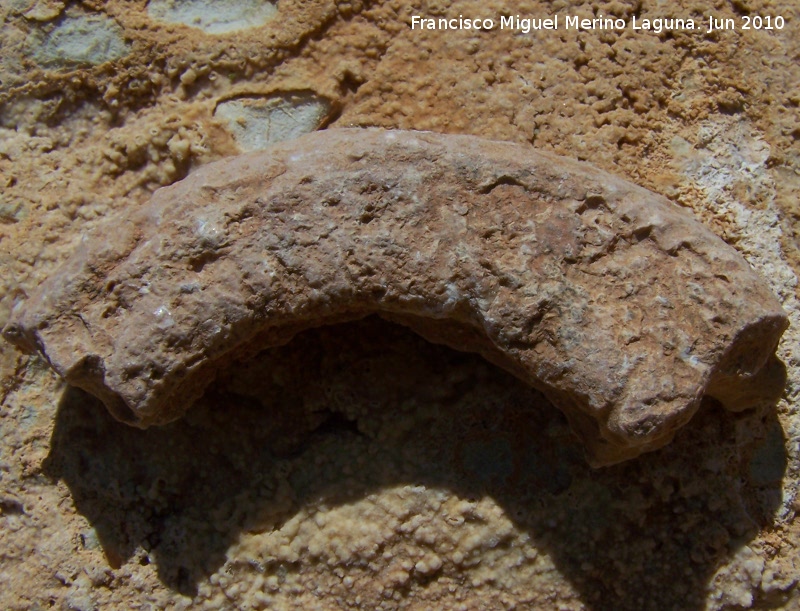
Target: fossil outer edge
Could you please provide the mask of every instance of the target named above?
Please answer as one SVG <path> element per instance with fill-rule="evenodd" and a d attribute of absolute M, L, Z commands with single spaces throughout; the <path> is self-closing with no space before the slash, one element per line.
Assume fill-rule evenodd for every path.
<path fill-rule="evenodd" d="M 14 310 L 2 334 L 23 349 L 39 352 L 66 381 L 98 396 L 118 419 L 140 427 L 174 421 L 201 395 L 220 367 L 286 341 L 303 329 L 375 314 L 406 325 L 432 341 L 479 353 L 540 390 L 565 413 L 593 465 L 611 464 L 663 446 L 694 414 L 704 393 L 735 410 L 771 401 L 783 390 L 772 353 L 789 322 L 778 301 L 743 258 L 691 215 L 664 198 L 590 166 L 514 144 L 489 141 L 477 137 L 374 129 L 338 129 L 319 132 L 260 151 L 206 165 L 178 183 L 158 190 L 144 209 L 112 218 L 82 242 L 77 252 Z"/>

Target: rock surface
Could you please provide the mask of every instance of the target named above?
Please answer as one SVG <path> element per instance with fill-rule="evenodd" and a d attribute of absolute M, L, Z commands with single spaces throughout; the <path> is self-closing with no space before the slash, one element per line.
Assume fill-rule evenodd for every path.
<path fill-rule="evenodd" d="M 479 356 L 436 345 L 391 322 L 369 319 L 309 330 L 285 344 L 224 372 L 185 418 L 143 431 L 114 420 L 100 402 L 63 382 L 42 359 L 0 342 L 0 609 L 38 609 L 369 609 L 393 611 L 486 609 L 740 610 L 750 597 L 753 609 L 800 609 L 800 306 L 797 297 L 800 262 L 800 97 L 800 2 L 774 2 L 522 0 L 512 8 L 523 16 L 684 17 L 701 14 L 736 20 L 735 31 L 564 30 L 545 32 L 411 30 L 411 14 L 453 18 L 506 14 L 510 3 L 493 0 L 434 1 L 280 0 L 273 20 L 223 36 L 151 18 L 148 3 L 123 0 L 5 0 L 0 12 L 0 328 L 12 310 L 74 252 L 77 242 L 113 213 L 142 207 L 158 187 L 174 183 L 207 163 L 242 152 L 235 134 L 213 113 L 224 101 L 307 91 L 332 103 L 331 127 L 371 126 L 466 134 L 523 144 L 590 163 L 680 203 L 743 256 L 779 297 L 792 322 L 778 346 L 789 379 L 783 396 L 771 408 L 728 412 L 709 400 L 663 449 L 600 471 L 589 468 L 562 415 L 536 391 Z M 106 16 L 120 26 L 131 52 L 107 64 L 37 62 L 30 41 L 72 17 Z M 743 14 L 786 18 L 782 30 L 741 30 Z"/>
<path fill-rule="evenodd" d="M 156 21 L 181 24 L 196 28 L 210 34 L 226 34 L 244 29 L 260 27 L 276 16 L 277 10 L 273 3 L 263 0 L 217 0 L 212 4 L 196 0 L 150 0 L 147 5 L 148 14 Z"/>
<path fill-rule="evenodd" d="M 328 120 L 331 114 L 331 105 L 324 99 L 305 92 L 289 92 L 270 96 L 250 96 L 226 100 L 218 104 L 214 112 L 215 117 L 224 121 L 240 148 L 245 152 L 264 149 L 275 143 L 293 139 L 317 130 Z"/>
<path fill-rule="evenodd" d="M 769 360 L 788 321 L 778 301 L 742 257 L 684 210 L 646 190 L 591 167 L 517 145 L 469 137 L 416 132 L 355 129 L 320 132 L 267 150 L 207 165 L 175 185 L 159 190 L 143 211 L 113 218 L 84 240 L 76 254 L 13 313 L 3 335 L 17 345 L 40 352 L 65 380 L 100 397 L 117 418 L 142 427 L 169 422 L 181 416 L 227 363 L 284 343 L 303 329 L 377 314 L 408 326 L 427 339 L 480 354 L 543 392 L 567 417 L 595 466 L 615 463 L 665 445 L 692 416 L 706 392 L 734 410 L 776 400 L 783 384 Z"/>
<path fill-rule="evenodd" d="M 30 52 L 37 62 L 49 67 L 68 67 L 76 65 L 98 65 L 121 58 L 130 51 L 123 38 L 121 28 L 111 19 L 101 16 L 79 16 L 63 18 L 49 33 L 38 32 L 31 37 Z"/>

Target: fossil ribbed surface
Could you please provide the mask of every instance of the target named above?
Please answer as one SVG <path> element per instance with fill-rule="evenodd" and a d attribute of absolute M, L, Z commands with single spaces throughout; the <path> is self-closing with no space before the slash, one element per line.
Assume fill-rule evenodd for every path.
<path fill-rule="evenodd" d="M 178 418 L 202 394 L 218 369 L 267 347 L 284 343 L 302 329 L 377 314 L 408 326 L 430 340 L 478 353 L 544 392 L 567 416 L 593 464 L 610 464 L 662 446 L 692 417 L 705 393 L 735 410 L 770 400 L 778 393 L 769 363 L 787 319 L 775 297 L 742 257 L 684 210 L 653 193 L 587 165 L 535 151 L 528 147 L 465 136 L 370 129 L 342 129 L 318 132 L 272 148 L 206 165 L 181 182 L 157 191 L 144 209 L 106 221 L 60 270 L 16 308 L 3 336 L 21 347 L 40 352 L 65 380 L 100 397 L 117 418 L 141 427 Z"/>

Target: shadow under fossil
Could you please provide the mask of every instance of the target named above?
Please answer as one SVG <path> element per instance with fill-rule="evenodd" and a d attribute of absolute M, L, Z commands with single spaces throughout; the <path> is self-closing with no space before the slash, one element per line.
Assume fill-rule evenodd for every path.
<path fill-rule="evenodd" d="M 129 561 L 154 562 L 162 583 L 184 594 L 194 595 L 200 583 L 225 563 L 227 550 L 244 534 L 278 529 L 302 508 L 323 502 L 328 507 L 350 503 L 387 487 L 409 484 L 436 488 L 465 499 L 490 496 L 572 584 L 587 607 L 601 609 L 702 609 L 711 579 L 720 565 L 772 521 L 781 499 L 781 484 L 786 466 L 784 436 L 774 410 L 731 415 L 709 400 L 669 447 L 621 465 L 599 470 L 589 469 L 563 418 L 540 394 L 478 357 L 430 344 L 405 329 L 373 318 L 304 332 L 289 343 L 227 370 L 182 421 L 143 432 L 115 422 L 97 400 L 74 388 L 64 392 L 44 472 L 67 483 L 78 511 L 91 522 L 112 568 Z M 257 570 L 272 572 L 299 570 L 277 562 Z M 441 571 L 458 571 L 446 559 Z"/>

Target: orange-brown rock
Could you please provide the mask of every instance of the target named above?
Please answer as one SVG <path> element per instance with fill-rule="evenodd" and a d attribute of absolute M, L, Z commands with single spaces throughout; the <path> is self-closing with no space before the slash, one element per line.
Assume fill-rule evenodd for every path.
<path fill-rule="evenodd" d="M 301 329 L 376 314 L 407 325 L 428 339 L 478 353 L 538 388 L 566 414 L 594 464 L 610 464 L 662 446 L 689 420 L 706 392 L 737 410 L 765 399 L 759 378 L 788 322 L 779 303 L 742 257 L 684 210 L 657 195 L 594 168 L 517 145 L 469 137 L 418 132 L 346 129 L 323 131 L 258 152 L 207 165 L 177 184 L 158 190 L 145 210 L 108 220 L 55 275 L 17 307 L 3 333 L 14 344 L 40 352 L 65 380 L 100 397 L 117 418 L 139 426 L 164 423 L 181 416 L 225 364 L 288 340 Z"/>

